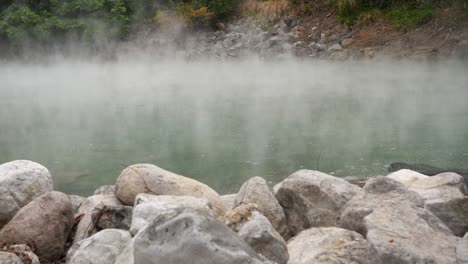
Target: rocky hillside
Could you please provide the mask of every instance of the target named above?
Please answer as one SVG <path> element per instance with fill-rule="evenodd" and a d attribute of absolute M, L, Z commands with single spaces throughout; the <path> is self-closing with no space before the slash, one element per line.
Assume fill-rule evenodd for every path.
<path fill-rule="evenodd" d="M 37 53 L 59 52 L 73 54 L 78 49 L 88 52 L 110 58 L 126 52 L 145 52 L 146 56 L 193 59 L 197 58 L 228 59 L 256 56 L 265 59 L 296 57 L 304 59 L 324 59 L 341 60 L 393 58 L 434 59 L 451 57 L 466 59 L 468 52 L 468 3 L 459 0 L 451 1 L 400 1 L 394 0 L 370 1 L 327 0 L 323 1 L 301 0 L 252 0 L 236 1 L 228 0 L 164 1 L 156 5 L 150 1 L 132 0 L 125 4 L 114 2 L 110 5 L 101 5 L 96 1 L 91 1 L 89 6 L 83 7 L 80 3 L 47 9 L 58 14 L 43 18 L 41 7 L 29 6 L 22 7 L 15 3 L 0 8 L 2 20 L 0 24 L 0 47 L 4 56 Z M 89 23 L 101 16 L 100 23 Z"/>

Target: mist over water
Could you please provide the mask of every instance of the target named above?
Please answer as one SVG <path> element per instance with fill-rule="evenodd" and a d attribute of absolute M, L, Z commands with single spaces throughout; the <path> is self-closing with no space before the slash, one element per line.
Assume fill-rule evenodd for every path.
<path fill-rule="evenodd" d="M 389 163 L 400 161 L 446 167 L 468 168 L 468 77 L 466 64 L 455 62 L 426 63 L 406 62 L 368 63 L 317 63 L 290 61 L 275 62 L 245 61 L 229 62 L 139 61 L 123 60 L 111 63 L 62 60 L 46 63 L 3 62 L 0 66 L 0 163 L 18 159 L 35 160 L 50 169 L 56 189 L 74 194 L 89 194 L 100 185 L 113 184 L 123 167 L 136 163 L 151 163 L 176 173 L 191 177 L 206 183 L 221 193 L 235 192 L 246 179 L 259 174 L 274 184 L 298 169 L 316 169 L 339 176 L 355 175 L 364 176 L 385 173 Z"/>

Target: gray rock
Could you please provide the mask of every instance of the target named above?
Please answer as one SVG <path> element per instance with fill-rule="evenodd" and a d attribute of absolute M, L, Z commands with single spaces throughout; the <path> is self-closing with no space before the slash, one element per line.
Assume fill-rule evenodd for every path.
<path fill-rule="evenodd" d="M 4 252 L 0 251 L 0 263 L 5 264 L 23 264 L 22 260 L 15 254 L 13 253 L 8 252 Z"/>
<path fill-rule="evenodd" d="M 116 196 L 124 203 L 128 205 L 133 205 L 137 195 L 141 193 L 150 193 L 158 195 L 192 196 L 207 199 L 218 211 L 219 215 L 223 214 L 225 210 L 224 206 L 219 196 L 219 194 L 208 186 L 200 182 L 162 169 L 152 164 L 135 164 L 137 165 L 132 165 L 123 170 L 116 182 Z"/>
<path fill-rule="evenodd" d="M 442 173 L 431 177 L 409 170 L 400 170 L 390 174 L 386 177 L 395 179 L 406 185 L 410 189 L 420 194 L 424 200 L 424 204 L 425 208 L 432 212 L 440 219 L 458 236 L 463 236 L 468 230 L 468 204 L 467 187 L 463 177 L 454 173 Z"/>
<path fill-rule="evenodd" d="M 386 204 L 407 204 L 422 207 L 424 203 L 422 197 L 415 192 L 410 190 L 402 184 L 390 178 L 382 176 L 370 178 L 366 183 L 362 192 L 352 198 L 345 207 L 340 218 L 340 226 L 344 228 L 352 230 L 365 235 L 367 232 L 366 228 L 363 222 L 364 217 L 368 215 L 378 208 Z"/>
<path fill-rule="evenodd" d="M 359 264 L 372 263 L 368 261 L 368 254 L 367 243 L 364 237 L 353 231 L 332 227 L 326 228 L 313 228 L 303 231 L 288 242 L 288 249 L 290 256 L 289 264 L 330 263 L 352 263 Z"/>
<path fill-rule="evenodd" d="M 354 39 L 350 38 L 347 38 L 343 40 L 342 39 L 341 44 L 343 48 L 347 48 L 353 44 L 354 43 Z"/>
<path fill-rule="evenodd" d="M 367 239 L 369 246 L 370 262 L 376 264 L 399 263 L 403 264 L 408 263 L 437 263 L 456 264 L 456 251 L 457 241 L 462 238 L 455 237 L 445 224 L 425 208 L 413 207 L 406 204 L 388 204 L 376 209 L 363 219 L 367 230 Z"/>
<path fill-rule="evenodd" d="M 337 61 L 344 61 L 348 59 L 349 57 L 349 51 L 347 50 L 340 50 L 342 51 L 337 51 L 332 53 L 329 58 L 332 60 Z"/>
<path fill-rule="evenodd" d="M 88 238 L 75 243 L 70 249 L 67 255 L 67 264 L 114 264 L 115 260 L 131 240 L 132 238 L 129 232 L 127 231 L 115 229 L 107 229 L 102 231 L 101 231 Z"/>
<path fill-rule="evenodd" d="M 289 257 L 286 243 L 279 233 L 275 230 L 269 220 L 259 212 L 253 212 L 251 218 L 245 223 L 243 225 L 238 232 L 238 235 L 252 247 L 257 253 L 262 255 L 273 262 L 279 264 L 287 264 Z"/>
<path fill-rule="evenodd" d="M 0 230 L 0 243 L 15 244 L 30 244 L 34 245 L 36 254 L 40 257 L 53 261 L 61 258 L 67 240 L 74 222 L 72 209 L 70 201 L 66 194 L 53 191 L 40 196 L 19 210 L 12 220 Z"/>
<path fill-rule="evenodd" d="M 340 51 L 344 48 L 339 44 L 336 44 L 332 45 L 332 46 L 328 48 L 328 52 L 331 52 Z"/>
<path fill-rule="evenodd" d="M 94 191 L 94 195 L 99 195 L 110 194 L 114 194 L 115 192 L 115 185 L 105 185 L 98 188 Z"/>
<path fill-rule="evenodd" d="M 74 238 L 73 243 L 76 243 L 80 241 L 89 237 L 98 231 L 92 219 L 96 219 L 99 214 L 102 214 L 104 207 L 113 206 L 119 206 L 123 204 L 113 195 L 94 195 L 87 198 L 81 205 L 76 215 L 82 218 L 81 219 L 77 226 Z"/>
<path fill-rule="evenodd" d="M 174 263 L 209 264 L 242 264 L 246 263 L 258 264 L 262 263 L 260 257 L 243 240 L 227 227 L 217 220 L 205 214 L 201 214 L 193 209 L 177 209 L 175 210 L 167 210 L 142 230 L 135 236 L 134 249 L 134 261 L 139 264 L 160 263 Z"/>
<path fill-rule="evenodd" d="M 279 203 L 271 192 L 268 186 L 266 181 L 262 178 L 257 176 L 250 179 L 242 185 L 234 201 L 234 207 L 238 207 L 237 206 L 242 203 L 252 203 L 257 205 L 257 210 L 265 216 L 266 216 L 276 230 L 282 235 L 287 237 L 289 232 L 284 211 Z"/>
<path fill-rule="evenodd" d="M 280 20 L 279 25 L 278 23 L 279 27 L 280 28 L 286 33 L 290 31 L 291 29 L 285 22 L 284 20 Z"/>
<path fill-rule="evenodd" d="M 321 172 L 308 170 L 301 170 L 294 173 L 274 187 L 275 196 L 283 208 L 285 212 L 289 228 L 293 235 L 311 227 L 336 226 L 342 211 L 348 201 L 360 192 L 360 188 L 347 182 L 346 180 L 326 174 Z"/>
<path fill-rule="evenodd" d="M 43 194 L 53 190 L 53 185 L 51 176 L 47 168 L 35 162 L 24 160 L 16 160 L 11 162 L 5 163 L 0 165 L 0 228 L 6 224 L 16 213 L 21 208 L 36 198 Z"/>
<path fill-rule="evenodd" d="M 197 198 L 189 196 L 179 196 L 159 195 L 159 196 L 148 194 L 139 194 L 136 199 L 130 231 L 134 236 L 142 229 L 149 224 L 167 209 L 177 209 L 190 208 L 209 215 L 216 216 L 216 211 L 212 206 L 208 200 L 201 198 Z"/>
<path fill-rule="evenodd" d="M 30 247 L 25 244 L 15 244 L 17 245 L 13 245 L 3 246 L 0 250 L 0 256 L 3 252 L 2 251 L 13 253 L 17 256 L 19 257 L 22 262 L 20 263 L 35 264 L 40 264 L 39 258 L 34 253 L 30 248 Z M 9 262 L 1 259 L 1 256 L 0 258 L 0 263 L 4 264 Z"/>
<path fill-rule="evenodd" d="M 73 214 L 75 214 L 78 210 L 81 205 L 81 203 L 85 201 L 86 199 L 86 198 L 81 196 L 75 195 L 68 195 L 68 197 L 70 200 L 72 206 Z"/>
<path fill-rule="evenodd" d="M 457 260 L 457 264 L 460 263 L 468 263 L 468 240 L 466 239 L 458 239 L 457 248 L 456 247 Z"/>
<path fill-rule="evenodd" d="M 102 209 L 102 213 L 94 215 L 93 221 L 95 224 L 97 230 L 110 229 L 116 229 L 129 230 L 131 225 L 133 208 L 132 206 L 126 206 L 120 205 L 122 206 L 107 206 Z"/>
<path fill-rule="evenodd" d="M 223 203 L 224 207 L 228 210 L 229 210 L 233 209 L 234 205 L 235 197 L 236 199 L 237 194 L 227 194 L 225 195 L 221 195 L 220 197 Z"/>
<path fill-rule="evenodd" d="M 134 246 L 135 238 L 133 238 L 129 242 L 118 256 L 116 259 L 114 264 L 134 264 Z"/>

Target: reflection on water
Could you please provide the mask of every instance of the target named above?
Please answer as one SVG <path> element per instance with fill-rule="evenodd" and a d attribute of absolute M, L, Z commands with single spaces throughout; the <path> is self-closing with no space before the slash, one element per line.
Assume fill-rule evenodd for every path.
<path fill-rule="evenodd" d="M 57 189 L 68 193 L 89 194 L 97 187 L 104 184 L 112 184 L 125 166 L 135 163 L 152 163 L 171 171 L 203 181 L 222 193 L 235 191 L 248 177 L 260 175 L 275 183 L 300 168 L 317 169 L 340 176 L 351 175 L 373 175 L 385 172 L 388 164 L 395 161 L 430 164 L 442 167 L 468 167 L 468 76 L 463 65 L 452 63 L 433 65 L 411 64 L 312 64 L 287 62 L 272 64 L 253 62 L 221 63 L 132 62 L 107 64 L 59 62 L 45 65 L 4 64 L 0 66 L 0 163 L 16 159 L 30 159 L 41 163 L 50 169 Z"/>

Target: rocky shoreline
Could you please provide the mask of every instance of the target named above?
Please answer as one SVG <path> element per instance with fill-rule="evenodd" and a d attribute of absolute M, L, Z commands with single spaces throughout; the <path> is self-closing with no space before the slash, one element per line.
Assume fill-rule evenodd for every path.
<path fill-rule="evenodd" d="M 316 18 L 291 15 L 282 17 L 274 20 L 243 17 L 235 18 L 225 24 L 219 23 L 215 30 L 193 32 L 176 25 L 165 28 L 160 28 L 146 32 L 135 37 L 135 42 L 128 43 L 128 47 L 122 49 L 133 55 L 144 49 L 145 56 L 191 60 L 207 59 L 226 60 L 246 59 L 257 58 L 263 60 L 274 60 L 289 59 L 339 61 L 377 60 L 409 59 L 414 60 L 438 60 L 453 59 L 465 61 L 468 57 L 468 31 L 461 29 L 452 29 L 458 34 L 452 35 L 445 35 L 439 31 L 437 36 L 431 36 L 431 42 L 427 42 L 427 36 L 421 37 L 427 34 L 431 34 L 433 25 L 428 24 L 419 28 L 412 29 L 405 33 L 386 23 L 364 26 L 347 27 L 337 22 L 337 18 L 332 13 L 326 14 L 318 13 Z"/>
<path fill-rule="evenodd" d="M 18 160 L 0 165 L 0 263 L 9 264 L 68 263 L 72 264 L 95 263 L 103 264 L 188 263 L 267 263 L 288 264 L 325 263 L 468 263 L 468 189 L 462 176 L 448 171 L 431 177 L 409 170 L 400 170 L 385 176 L 370 177 L 364 184 L 355 183 L 317 171 L 303 170 L 295 172 L 271 188 L 262 177 L 254 177 L 245 182 L 236 194 L 221 195 L 203 183 L 162 169 L 152 164 L 135 164 L 124 169 L 114 185 L 99 187 L 91 197 L 69 195 L 53 190 L 52 178 L 46 167 L 32 161 Z"/>

